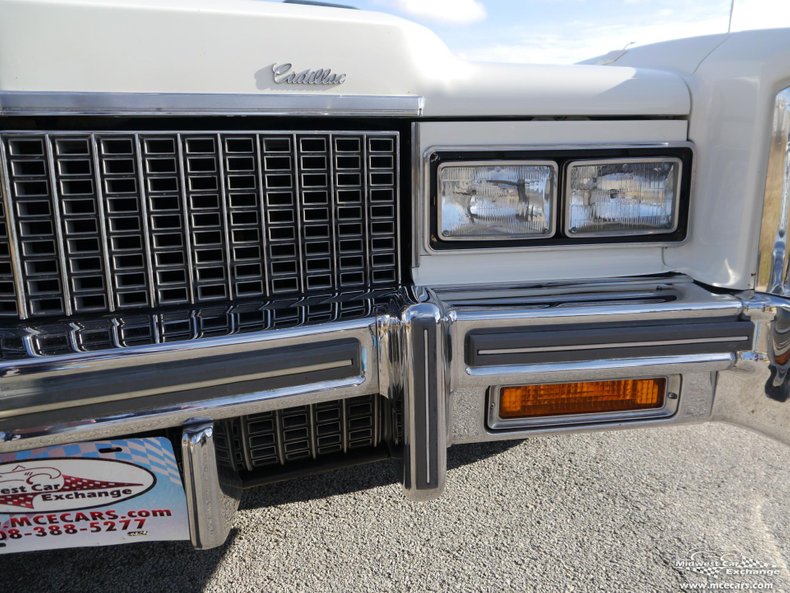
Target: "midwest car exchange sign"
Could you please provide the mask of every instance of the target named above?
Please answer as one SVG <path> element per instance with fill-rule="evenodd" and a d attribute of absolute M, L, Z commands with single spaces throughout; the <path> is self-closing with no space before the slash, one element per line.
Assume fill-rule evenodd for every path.
<path fill-rule="evenodd" d="M 143 541 L 189 539 L 184 492 L 170 442 L 162 437 L 74 444 L 0 456 L 0 553 L 58 548 L 105 545 Z"/>

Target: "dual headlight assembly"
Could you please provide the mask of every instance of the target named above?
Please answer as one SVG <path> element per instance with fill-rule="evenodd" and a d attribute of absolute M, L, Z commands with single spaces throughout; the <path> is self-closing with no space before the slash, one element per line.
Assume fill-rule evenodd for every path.
<path fill-rule="evenodd" d="M 435 152 L 430 161 L 434 209 L 432 242 L 436 248 L 524 245 L 540 242 L 554 244 L 651 241 L 680 241 L 685 239 L 691 166 L 691 148 L 663 148 L 652 149 L 618 149 L 586 152 L 557 151 L 553 153 L 469 153 Z"/>

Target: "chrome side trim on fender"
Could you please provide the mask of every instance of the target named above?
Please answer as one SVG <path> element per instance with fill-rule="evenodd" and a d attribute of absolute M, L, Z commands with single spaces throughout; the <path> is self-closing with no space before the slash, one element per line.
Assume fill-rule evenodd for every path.
<path fill-rule="evenodd" d="M 123 116 L 166 115 L 250 115 L 358 117 L 363 116 L 387 117 L 422 116 L 424 99 L 419 96 L 330 95 L 313 93 L 251 94 L 169 93 L 52 92 L 34 92 L 6 91 L 0 93 L 0 116 L 99 115 Z"/>
<path fill-rule="evenodd" d="M 790 86 L 777 94 L 775 101 L 772 130 L 769 139 L 770 143 L 763 202 L 763 208 L 759 250 L 759 257 L 756 290 L 773 294 L 790 294 L 788 275 L 790 268 L 790 258 L 788 258 L 788 225 L 790 221 Z"/>

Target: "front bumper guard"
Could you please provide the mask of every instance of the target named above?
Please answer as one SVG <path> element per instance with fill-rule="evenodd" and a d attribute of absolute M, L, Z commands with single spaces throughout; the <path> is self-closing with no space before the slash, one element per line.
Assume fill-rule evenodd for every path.
<path fill-rule="evenodd" d="M 213 420 L 375 393 L 404 401 L 404 490 L 412 500 L 437 497 L 445 485 L 447 448 L 450 444 L 520 438 L 542 433 L 663 425 L 714 420 L 737 423 L 790 443 L 790 409 L 787 377 L 790 355 L 790 299 L 762 294 L 716 294 L 681 276 L 517 288 L 417 290 L 408 298 L 394 299 L 389 310 L 362 319 L 189 342 L 0 362 L 0 452 L 182 427 L 182 454 L 193 545 L 206 549 L 225 542 L 240 492 L 232 476 L 219 476 L 214 449 Z M 670 377 L 680 393 L 669 415 L 612 414 L 579 419 L 555 418 L 522 426 L 497 425 L 491 393 L 500 385 L 643 377 Z"/>

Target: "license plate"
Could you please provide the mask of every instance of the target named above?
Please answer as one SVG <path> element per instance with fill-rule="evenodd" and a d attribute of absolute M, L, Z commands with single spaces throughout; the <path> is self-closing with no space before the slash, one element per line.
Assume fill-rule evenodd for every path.
<path fill-rule="evenodd" d="M 90 442 L 51 447 L 0 455 L 0 554 L 33 550 L 110 545 L 135 542 L 189 539 L 185 494 L 171 444 L 165 437 Z"/>

